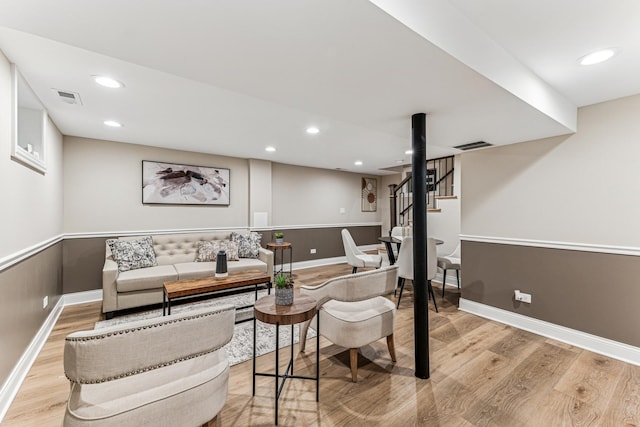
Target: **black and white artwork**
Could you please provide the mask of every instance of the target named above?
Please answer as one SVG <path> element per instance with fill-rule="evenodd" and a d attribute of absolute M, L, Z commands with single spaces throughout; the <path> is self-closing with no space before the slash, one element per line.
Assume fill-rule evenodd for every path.
<path fill-rule="evenodd" d="M 147 204 L 174 204 L 197 205 L 230 205 L 230 169 L 166 163 L 143 160 L 142 165 L 142 203 Z"/>

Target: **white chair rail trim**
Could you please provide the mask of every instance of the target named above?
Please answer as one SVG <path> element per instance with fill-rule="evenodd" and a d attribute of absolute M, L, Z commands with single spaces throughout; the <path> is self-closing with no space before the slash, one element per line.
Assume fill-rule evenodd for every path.
<path fill-rule="evenodd" d="M 624 255 L 640 256 L 640 247 L 617 246 L 583 243 L 538 240 L 528 239 L 521 239 L 502 237 L 469 235 L 461 234 L 459 239 L 463 241 L 487 243 L 546 248 L 553 249 L 559 249 L 588 252 L 606 253 Z"/>
<path fill-rule="evenodd" d="M 459 304 L 460 310 L 505 324 L 559 341 L 635 365 L 640 366 L 640 348 L 601 337 L 584 332 L 515 313 L 466 299 L 460 297 Z"/>

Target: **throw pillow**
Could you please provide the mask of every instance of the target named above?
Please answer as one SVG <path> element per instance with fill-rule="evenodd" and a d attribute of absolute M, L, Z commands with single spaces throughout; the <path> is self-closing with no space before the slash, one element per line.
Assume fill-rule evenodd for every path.
<path fill-rule="evenodd" d="M 211 261 L 215 262 L 218 252 L 221 250 L 225 251 L 227 255 L 227 261 L 239 261 L 238 252 L 238 247 L 237 243 L 227 240 L 220 241 L 216 240 L 212 241 L 204 241 L 198 242 L 198 249 L 196 258 L 196 262 L 204 262 Z"/>
<path fill-rule="evenodd" d="M 105 242 L 109 245 L 113 258 L 117 264 L 120 272 L 149 267 L 157 265 L 156 259 L 151 236 L 146 236 L 139 239 L 133 240 L 127 240 L 109 239 Z"/>
<path fill-rule="evenodd" d="M 235 232 L 231 232 L 231 240 L 238 244 L 238 254 L 240 258 L 258 258 L 259 254 L 259 250 L 261 246 L 261 235 L 257 233 L 253 232 L 246 234 L 242 234 Z"/>

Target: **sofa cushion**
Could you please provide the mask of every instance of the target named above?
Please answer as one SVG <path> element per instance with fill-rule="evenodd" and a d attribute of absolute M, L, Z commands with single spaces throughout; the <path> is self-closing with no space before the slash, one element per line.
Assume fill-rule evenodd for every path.
<path fill-rule="evenodd" d="M 251 270 L 257 270 L 266 273 L 268 267 L 266 263 L 258 259 L 248 258 L 241 258 L 238 262 L 228 263 L 228 272 L 233 273 Z"/>
<path fill-rule="evenodd" d="M 146 236 L 135 240 L 128 240 L 108 239 L 106 242 L 109 246 L 113 258 L 116 262 L 120 272 L 155 266 L 157 264 L 151 236 Z"/>
<path fill-rule="evenodd" d="M 216 264 L 213 262 L 188 262 L 184 263 L 177 263 L 173 265 L 178 275 L 178 280 L 201 278 L 209 276 L 213 276 L 215 273 Z"/>
<path fill-rule="evenodd" d="M 358 348 L 368 344 L 380 338 L 392 334 L 394 330 L 395 314 L 396 308 L 394 303 L 385 297 L 378 296 L 373 298 L 361 301 L 348 301 L 329 300 L 321 308 L 322 313 L 320 317 L 321 327 L 321 333 L 331 341 L 339 345 L 352 348 Z M 350 325 L 346 329 L 343 325 Z"/>
<path fill-rule="evenodd" d="M 126 292 L 162 288 L 163 282 L 168 281 L 178 280 L 178 275 L 173 265 L 162 265 L 141 269 L 126 271 L 119 274 L 116 280 L 117 292 Z"/>
<path fill-rule="evenodd" d="M 238 243 L 228 240 L 213 240 L 215 241 L 202 242 L 198 242 L 198 250 L 196 260 L 196 262 L 201 262 L 216 261 L 216 258 L 219 251 L 225 251 L 227 257 L 227 261 L 239 261 L 238 252 Z"/>
<path fill-rule="evenodd" d="M 258 258 L 259 254 L 259 250 L 261 246 L 261 240 L 262 236 L 258 233 L 252 232 L 245 234 L 235 232 L 231 232 L 231 240 L 238 243 L 238 254 L 240 258 Z"/>

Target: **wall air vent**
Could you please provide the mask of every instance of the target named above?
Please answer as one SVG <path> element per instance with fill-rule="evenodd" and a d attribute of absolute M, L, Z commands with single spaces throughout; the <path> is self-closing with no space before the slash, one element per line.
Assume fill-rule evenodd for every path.
<path fill-rule="evenodd" d="M 493 144 L 488 143 L 484 141 L 476 141 L 478 142 L 469 143 L 456 146 L 453 147 L 453 148 L 465 151 L 467 150 L 471 150 L 480 148 L 493 146 Z"/>
<path fill-rule="evenodd" d="M 82 102 L 79 93 L 64 90 L 52 89 L 52 90 L 60 100 L 66 103 L 76 105 L 82 105 Z"/>

